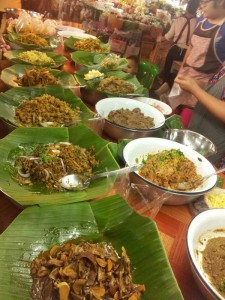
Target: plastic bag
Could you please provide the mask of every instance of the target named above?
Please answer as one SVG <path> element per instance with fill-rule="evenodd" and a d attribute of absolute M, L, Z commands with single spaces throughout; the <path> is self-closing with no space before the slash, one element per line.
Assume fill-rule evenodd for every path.
<path fill-rule="evenodd" d="M 166 192 L 162 193 L 158 193 L 157 191 L 152 191 L 152 189 L 150 189 L 149 185 L 131 183 L 127 191 L 126 196 L 126 200 L 132 208 L 136 210 L 138 213 L 146 216 L 154 220 L 156 216 L 163 205 L 163 204 L 173 195 Z"/>

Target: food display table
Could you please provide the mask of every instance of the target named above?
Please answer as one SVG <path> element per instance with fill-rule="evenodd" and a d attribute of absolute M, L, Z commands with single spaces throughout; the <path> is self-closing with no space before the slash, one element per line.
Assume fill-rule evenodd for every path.
<path fill-rule="evenodd" d="M 196 284 L 192 275 L 186 249 L 186 234 L 188 226 L 193 217 L 188 205 L 176 206 L 164 206 L 160 210 L 155 219 L 161 238 L 163 244 L 169 260 L 170 264 L 182 293 L 185 300 L 205 300 Z M 0 193 L 0 232 L 1 234 L 22 211 L 24 207 L 20 206 L 1 192 Z M 149 212 L 148 207 L 139 205 L 134 208 L 141 214 L 148 216 Z M 69 60 L 63 67 L 64 70 L 73 73 L 74 71 L 74 64 Z M 0 122 L 0 138 L 3 138 L 7 134 L 5 130 L 2 122 Z M 3 68 L 7 66 L 7 61 L 0 61 L 0 67 Z M 2 82 L 0 86 L 0 91 L 4 91 L 5 87 Z M 65 50 L 61 47 L 58 51 L 65 54 Z"/>

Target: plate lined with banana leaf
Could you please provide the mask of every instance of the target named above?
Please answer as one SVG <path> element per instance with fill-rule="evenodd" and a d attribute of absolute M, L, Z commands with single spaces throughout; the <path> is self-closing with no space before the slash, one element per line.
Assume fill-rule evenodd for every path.
<path fill-rule="evenodd" d="M 4 139 L 0 140 L 0 190 L 21 205 L 48 205 L 65 204 L 83 201 L 102 196 L 108 193 L 115 178 L 103 178 L 93 181 L 86 190 L 66 190 L 60 187 L 60 179 L 65 175 L 73 173 L 79 174 L 82 178 L 86 178 L 93 174 L 101 173 L 105 171 L 115 170 L 119 167 L 108 147 L 108 142 L 101 138 L 83 124 L 79 124 L 69 128 L 19 128 L 7 135 Z"/>
<path fill-rule="evenodd" d="M 122 71 L 121 70 L 115 71 L 106 71 L 103 67 L 96 69 L 88 69 L 88 68 L 80 70 L 75 73 L 75 78 L 78 83 L 82 86 L 86 86 L 87 89 L 91 89 L 112 96 L 119 96 L 123 97 L 130 96 L 128 97 L 135 96 L 148 95 L 148 90 L 141 85 L 136 76 Z"/>
<path fill-rule="evenodd" d="M 102 42 L 97 38 L 93 38 L 89 37 L 90 38 L 85 38 L 81 39 L 73 37 L 71 37 L 65 39 L 64 43 L 69 49 L 79 51 L 77 50 L 84 51 L 95 53 L 109 53 L 110 51 L 110 45 Z"/>
<path fill-rule="evenodd" d="M 57 45 L 59 41 L 58 37 L 53 36 L 51 37 L 42 36 L 38 34 L 32 33 L 17 33 L 13 31 L 4 36 L 4 37 L 7 43 L 8 42 L 12 49 L 25 49 L 29 50 L 34 49 L 39 50 L 50 51 L 57 47 Z"/>
<path fill-rule="evenodd" d="M 7 85 L 11 87 L 19 87 L 26 86 L 39 87 L 48 86 L 56 84 L 59 84 L 63 86 L 75 86 L 76 82 L 73 75 L 69 73 L 62 70 L 58 70 L 47 67 L 36 66 L 24 64 L 15 64 L 10 67 L 3 69 L 1 73 L 1 80 Z"/>
<path fill-rule="evenodd" d="M 9 60 L 15 63 L 24 64 L 28 64 L 41 66 L 45 66 L 53 68 L 56 68 L 64 64 L 67 59 L 67 58 L 62 55 L 57 54 L 52 52 L 43 52 L 36 50 L 29 50 L 19 49 L 17 50 L 11 50 L 4 53 L 4 56 Z"/>
<path fill-rule="evenodd" d="M 38 87 L 29 88 L 31 87 L 21 87 L 13 88 L 3 93 L 0 93 L 0 118 L 10 125 L 15 128 L 18 127 L 60 127 L 75 123 L 80 120 L 86 120 L 94 117 L 93 112 L 89 110 L 82 100 L 75 95 L 71 89 L 65 89 L 58 85 L 52 85 L 54 86 L 36 88 Z"/>
<path fill-rule="evenodd" d="M 132 269 L 132 280 L 134 284 L 144 286 L 145 290 L 141 298 L 134 297 L 130 299 L 155 300 L 169 299 L 182 300 L 183 298 L 164 251 L 156 225 L 153 221 L 138 214 L 129 207 L 125 200 L 117 195 L 96 201 L 43 207 L 35 206 L 26 208 L 3 233 L 0 237 L 0 298 L 9 300 L 52 299 L 52 292 L 56 299 L 60 299 L 59 294 L 60 285 L 69 289 L 69 298 L 62 299 L 76 299 L 72 295 L 79 292 L 81 296 L 85 292 L 87 297 L 91 286 L 81 289 L 86 286 L 85 280 L 78 281 L 83 284 L 79 289 L 72 281 L 68 282 L 71 275 L 77 276 L 73 271 L 76 265 L 72 263 L 67 269 L 62 266 L 62 261 L 55 258 L 55 253 L 59 252 L 59 247 L 69 241 L 66 245 L 67 253 L 67 260 L 72 255 L 76 256 L 76 252 L 68 252 L 68 247 L 75 248 L 83 243 L 97 245 L 101 243 L 111 251 L 115 249 L 121 258 L 120 273 L 124 272 L 121 266 L 123 261 Z M 112 300 L 116 289 L 119 295 L 118 299 L 122 299 L 121 295 L 126 293 L 130 280 L 121 279 L 118 285 L 115 278 L 110 290 L 105 281 L 108 277 L 107 267 L 111 256 L 103 266 L 104 258 L 97 258 L 99 251 L 93 255 L 88 251 L 80 254 L 81 261 L 79 265 L 82 270 L 82 256 L 85 261 L 85 268 L 93 267 L 95 257 L 97 262 L 94 269 L 87 275 L 88 279 L 92 276 L 96 281 L 89 279 L 89 285 L 96 285 L 92 292 L 101 291 L 101 297 L 96 299 L 108 299 L 110 294 Z M 56 266 L 52 265 L 53 272 L 49 274 L 46 270 L 47 265 L 40 270 L 36 276 L 34 272 L 38 264 L 37 256 L 46 258 L 48 250 L 51 250 L 52 262 L 58 260 L 61 265 L 61 275 L 64 271 L 68 276 L 58 276 L 58 282 L 56 282 L 57 270 Z M 94 270 L 98 268 L 101 275 L 94 277 Z M 111 279 L 116 271 L 111 268 Z M 39 273 L 42 278 L 35 280 Z M 61 258 L 65 256 L 63 251 L 61 251 Z M 33 283 L 31 272 L 33 272 L 34 281 Z M 40 288 L 44 294 L 40 296 Z M 78 275 L 82 278 L 82 271 Z M 98 288 L 101 283 L 102 289 Z M 126 256 L 123 255 L 126 250 Z"/>
<path fill-rule="evenodd" d="M 71 57 L 74 62 L 80 65 L 90 68 L 94 68 L 94 69 L 103 67 L 107 70 L 122 70 L 126 67 L 128 63 L 126 58 L 121 57 L 113 53 L 105 54 L 102 53 L 98 54 L 89 52 L 81 51 L 76 51 L 72 53 L 71 52 Z"/>

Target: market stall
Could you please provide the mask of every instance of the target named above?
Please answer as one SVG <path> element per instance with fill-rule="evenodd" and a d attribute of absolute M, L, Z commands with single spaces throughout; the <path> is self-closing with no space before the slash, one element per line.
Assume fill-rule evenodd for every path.
<path fill-rule="evenodd" d="M 149 187 L 159 185 L 146 179 L 144 186 L 145 193 L 136 193 L 134 197 L 122 198 L 129 186 L 129 175 L 118 179 L 106 177 L 91 183 L 86 189 L 78 184 L 78 190 L 61 184 L 62 176 L 68 175 L 67 162 L 71 155 L 69 151 L 61 158 L 63 150 L 79 145 L 82 149 L 76 149 L 76 159 L 82 159 L 73 165 L 76 174 L 80 172 L 82 183 L 94 174 L 112 170 L 120 172 L 124 164 L 123 149 L 129 144 L 127 140 L 118 141 L 118 135 L 111 139 L 106 131 L 102 134 L 103 124 L 111 122 L 100 108 L 96 117 L 95 114 L 98 107 L 88 103 L 85 93 L 82 97 L 82 90 L 92 92 L 97 105 L 104 98 L 108 109 L 107 101 L 111 97 L 110 105 L 125 103 L 128 108 L 133 104 L 139 103 L 137 107 L 150 114 L 147 118 L 147 128 L 139 128 L 120 125 L 124 133 L 151 134 L 151 138 L 163 136 L 163 125 L 179 127 L 174 119 L 164 120 L 169 111 L 163 111 L 159 103 L 143 103 L 132 97 L 143 96 L 146 90 L 134 76 L 123 71 L 127 60 L 109 52 L 109 45 L 93 37 L 87 39 L 76 27 L 69 30 L 74 35 L 57 37 L 52 31 L 52 38 L 35 33 L 35 37 L 24 32 L 15 32 L 12 27 L 6 38 L 13 48 L 18 45 L 20 49 L 11 49 L 4 54 L 7 61 L 1 62 L 1 79 L 0 112 L 1 126 L 0 152 L 2 158 L 0 164 L 0 234 L 0 259 L 2 284 L 0 294 L 9 299 L 29 299 L 31 291 L 34 296 L 39 290 L 39 285 L 32 285 L 31 272 L 36 282 L 43 282 L 40 278 L 50 274 L 53 285 L 41 285 L 54 294 L 66 290 L 67 300 L 69 295 L 89 292 L 90 281 L 86 287 L 86 278 L 79 278 L 78 286 L 74 281 L 75 276 L 74 263 L 70 261 L 65 268 L 64 263 L 70 254 L 76 252 L 70 242 L 79 242 L 84 239 L 90 243 L 104 242 L 112 250 L 112 245 L 121 252 L 127 266 L 131 263 L 135 270 L 134 277 L 138 284 L 129 286 L 129 298 L 135 293 L 135 299 L 150 299 L 154 293 L 154 299 L 204 299 L 194 280 L 188 260 L 185 239 L 188 225 L 194 215 L 192 200 L 184 200 L 185 196 L 197 197 L 205 193 L 204 187 L 212 189 L 216 182 L 216 177 L 209 181 L 209 186 L 197 187 L 197 191 L 182 192 L 172 191 L 165 186 L 163 194 L 153 192 Z M 94 254 L 86 251 L 81 256 L 79 266 L 85 269 L 88 264 L 95 281 L 97 267 L 102 279 L 97 281 L 91 291 L 98 298 L 105 295 L 107 285 L 103 288 L 104 278 L 113 272 L 112 257 L 98 256 L 95 262 Z M 202 172 L 210 171 L 215 168 L 200 154 L 181 144 L 174 153 L 184 160 L 180 148 L 185 149 L 190 160 L 193 153 L 196 164 Z M 50 259 L 46 264 L 55 267 L 50 271 L 44 266 L 39 269 L 39 252 L 51 250 Z M 114 290 L 115 280 L 108 293 L 117 297 L 119 293 L 125 293 L 126 282 L 121 290 Z M 29 105 L 34 102 L 37 107 L 44 100 L 40 117 L 39 110 L 29 110 Z M 186 204 L 178 205 L 171 205 L 177 196 L 182 197 Z M 141 170 L 143 166 L 143 157 L 136 163 Z M 146 145 L 141 147 L 136 143 L 139 152 L 147 149 Z M 57 246 L 67 241 L 66 250 Z M 32 180 L 37 178 L 41 181 L 37 185 Z M 50 104 L 56 103 L 57 113 Z M 153 147 L 162 139 L 156 138 Z M 143 115 L 136 111 L 139 118 L 143 119 Z M 164 144 L 174 144 L 168 139 Z M 130 256 L 130 261 L 125 252 L 125 248 Z M 83 164 L 85 154 L 88 160 Z M 19 25 L 15 21 L 11 26 Z M 128 165 L 130 156 L 126 157 Z M 31 175 L 37 166 L 38 170 Z M 23 112 L 26 103 L 27 110 Z M 191 163 L 191 170 L 195 169 Z M 195 174 L 197 181 L 199 174 Z"/>

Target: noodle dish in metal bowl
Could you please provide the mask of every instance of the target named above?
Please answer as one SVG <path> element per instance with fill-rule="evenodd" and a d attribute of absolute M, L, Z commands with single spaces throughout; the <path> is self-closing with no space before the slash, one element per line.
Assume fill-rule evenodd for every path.
<path fill-rule="evenodd" d="M 148 184 L 150 189 L 154 190 L 160 195 L 166 195 L 168 198 L 166 203 L 172 205 L 178 205 L 188 203 L 209 191 L 214 187 L 217 181 L 217 176 L 212 176 L 203 182 L 195 186 L 191 189 L 183 191 L 177 188 L 180 183 L 197 181 L 203 177 L 212 173 L 215 171 L 213 166 L 205 157 L 188 147 L 178 143 L 164 139 L 150 137 L 133 140 L 125 146 L 123 154 L 125 162 L 129 165 L 136 163 L 143 163 L 143 168 L 138 171 L 136 171 L 133 180 L 143 183 Z"/>

